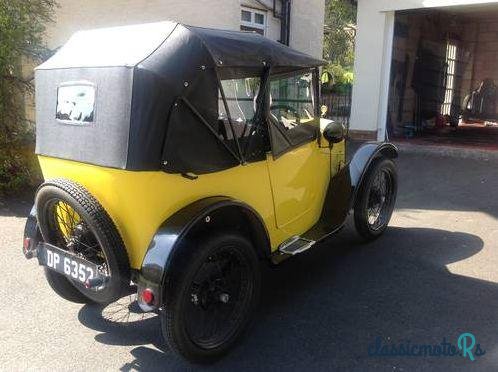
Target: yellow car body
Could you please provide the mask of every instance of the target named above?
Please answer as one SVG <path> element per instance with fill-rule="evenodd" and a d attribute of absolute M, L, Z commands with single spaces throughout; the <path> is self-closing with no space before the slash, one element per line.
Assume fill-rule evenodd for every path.
<path fill-rule="evenodd" d="M 319 141 L 312 141 L 289 152 L 276 159 L 269 153 L 266 160 L 237 167 L 211 174 L 202 175 L 193 180 L 177 175 L 160 172 L 140 172 L 121 170 L 43 156 L 38 157 L 45 180 L 61 178 L 76 182 L 84 186 L 102 205 L 109 214 L 119 230 L 124 241 L 132 268 L 140 269 L 145 254 L 158 227 L 173 214 L 197 200 L 214 196 L 226 196 L 242 202 L 253 208 L 263 220 L 270 239 L 272 252 L 276 251 L 281 243 L 296 235 L 300 235 L 310 229 L 320 218 L 326 191 L 331 178 L 345 162 L 345 141 L 335 144 L 331 153 L 323 138 Z"/>

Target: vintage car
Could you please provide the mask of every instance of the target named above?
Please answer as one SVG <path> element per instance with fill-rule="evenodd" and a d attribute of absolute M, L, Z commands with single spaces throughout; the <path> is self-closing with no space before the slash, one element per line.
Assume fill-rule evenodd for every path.
<path fill-rule="evenodd" d="M 26 225 L 23 250 L 27 258 L 37 258 L 53 291 L 68 300 L 80 303 L 109 303 L 135 290 L 142 311 L 159 313 L 166 343 L 188 359 L 199 362 L 215 361 L 233 345 L 250 320 L 260 292 L 260 261 L 277 264 L 312 247 L 341 228 L 352 210 L 357 231 L 368 241 L 377 238 L 387 229 L 397 194 L 396 148 L 390 143 L 365 143 L 346 163 L 344 126 L 320 117 L 319 69 L 323 62 L 256 34 L 194 27 L 169 22 L 78 32 L 51 58 L 36 69 L 37 153 L 45 181 L 38 189 L 33 208 Z"/>

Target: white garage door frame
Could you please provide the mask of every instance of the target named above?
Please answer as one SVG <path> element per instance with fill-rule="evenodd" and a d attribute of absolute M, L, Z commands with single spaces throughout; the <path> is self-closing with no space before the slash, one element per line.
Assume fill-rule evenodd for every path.
<path fill-rule="evenodd" d="M 353 90 L 350 131 L 367 132 L 373 133 L 378 141 L 385 141 L 387 133 L 386 129 L 389 99 L 390 78 L 393 50 L 395 17 L 396 11 L 461 6 L 466 6 L 490 4 L 498 4 L 497 0 L 358 0 L 358 27 L 355 69 L 355 82 Z M 376 44 L 378 49 L 382 49 L 381 53 L 375 52 Z M 373 19 L 379 22 L 369 22 Z"/>
<path fill-rule="evenodd" d="M 393 52 L 395 17 L 395 11 L 391 11 L 385 13 L 385 31 L 386 29 L 383 51 L 384 59 L 382 64 L 381 81 L 378 116 L 377 121 L 379 125 L 377 132 L 377 141 L 383 141 L 388 138 L 386 129 L 389 99 L 391 70 Z"/>

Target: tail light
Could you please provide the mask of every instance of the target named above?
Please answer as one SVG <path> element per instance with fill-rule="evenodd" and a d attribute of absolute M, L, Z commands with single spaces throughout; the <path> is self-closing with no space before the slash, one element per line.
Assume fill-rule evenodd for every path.
<path fill-rule="evenodd" d="M 155 298 L 154 294 L 152 290 L 148 288 L 147 288 L 143 290 L 141 294 L 141 298 L 143 302 L 144 303 L 150 306 L 154 304 L 154 300 Z"/>

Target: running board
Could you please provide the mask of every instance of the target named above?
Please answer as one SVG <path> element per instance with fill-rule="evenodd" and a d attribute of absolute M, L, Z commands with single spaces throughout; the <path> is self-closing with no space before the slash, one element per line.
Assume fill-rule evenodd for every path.
<path fill-rule="evenodd" d="M 288 240 L 280 245 L 278 250 L 282 253 L 289 255 L 296 255 L 301 253 L 311 248 L 316 242 L 312 240 L 305 239 L 297 236 Z"/>

